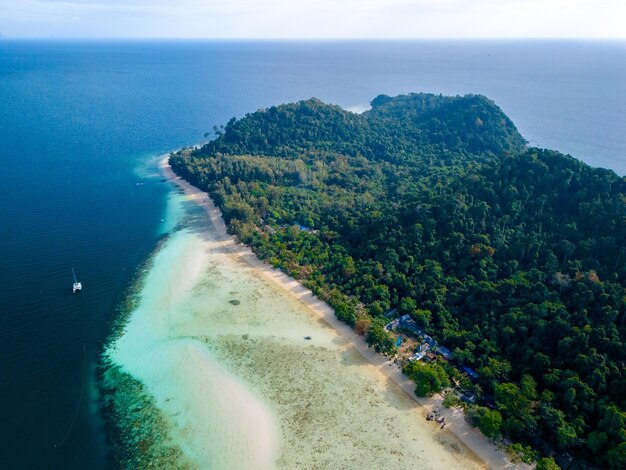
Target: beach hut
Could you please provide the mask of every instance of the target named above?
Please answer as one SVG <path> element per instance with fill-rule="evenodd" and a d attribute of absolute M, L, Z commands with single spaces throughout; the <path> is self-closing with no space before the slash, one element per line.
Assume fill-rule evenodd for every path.
<path fill-rule="evenodd" d="M 462 372 L 466 373 L 471 379 L 475 380 L 479 378 L 479 375 L 472 369 L 466 366 L 461 366 L 460 368 Z"/>

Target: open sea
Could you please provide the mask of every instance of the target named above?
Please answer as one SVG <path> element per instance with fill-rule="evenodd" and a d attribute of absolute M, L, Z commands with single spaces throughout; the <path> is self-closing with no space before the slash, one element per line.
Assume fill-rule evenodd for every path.
<path fill-rule="evenodd" d="M 98 402 L 95 367 L 123 294 L 168 227 L 165 212 L 169 186 L 161 182 L 156 167 L 159 155 L 182 146 L 200 143 L 214 125 L 270 105 L 316 97 L 358 112 L 366 109 L 370 100 L 382 92 L 391 95 L 420 91 L 447 94 L 482 93 L 495 101 L 511 118 L 530 144 L 560 150 L 595 166 L 606 167 L 626 176 L 626 42 L 524 41 L 488 42 L 421 41 L 415 42 L 64 42 L 0 41 L 0 468 L 105 468 L 113 466 Z M 81 295 L 72 295 L 72 266 L 85 287 Z"/>

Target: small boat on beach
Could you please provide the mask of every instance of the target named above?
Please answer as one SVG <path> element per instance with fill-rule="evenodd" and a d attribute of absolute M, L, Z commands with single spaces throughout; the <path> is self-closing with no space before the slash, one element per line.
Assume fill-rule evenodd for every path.
<path fill-rule="evenodd" d="M 77 280 L 74 269 L 73 267 L 72 270 L 74 281 L 72 289 L 73 293 L 80 292 L 82 289 L 82 283 L 77 281 Z"/>

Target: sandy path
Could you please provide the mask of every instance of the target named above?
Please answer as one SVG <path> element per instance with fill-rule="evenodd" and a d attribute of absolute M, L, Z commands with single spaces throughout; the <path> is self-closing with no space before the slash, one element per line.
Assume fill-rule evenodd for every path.
<path fill-rule="evenodd" d="M 172 170 L 168 162 L 169 157 L 165 157 L 160 163 L 164 176 L 183 190 L 187 200 L 195 202 L 205 210 L 215 230 L 214 235 L 218 238 L 221 246 L 227 248 L 234 255 L 256 269 L 258 274 L 291 294 L 334 329 L 345 339 L 368 361 L 377 369 L 381 376 L 381 380 L 391 379 L 414 400 L 425 409 L 424 414 L 434 409 L 439 410 L 440 415 L 444 416 L 447 424 L 446 429 L 457 437 L 472 452 L 491 469 L 531 469 L 529 465 L 511 462 L 507 454 L 492 443 L 478 430 L 467 423 L 462 412 L 456 409 L 447 409 L 443 407 L 441 397 L 419 398 L 414 393 L 415 384 L 401 372 L 400 368 L 385 357 L 375 352 L 367 346 L 362 337 L 358 336 L 349 326 L 337 319 L 331 307 L 313 295 L 311 291 L 286 274 L 259 260 L 249 247 L 237 242 L 234 236 L 228 235 L 225 224 L 219 210 L 205 192 L 180 179 Z"/>

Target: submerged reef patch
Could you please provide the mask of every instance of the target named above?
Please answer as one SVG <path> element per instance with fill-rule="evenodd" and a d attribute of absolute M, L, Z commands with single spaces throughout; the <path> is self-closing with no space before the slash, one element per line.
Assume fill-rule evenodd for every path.
<path fill-rule="evenodd" d="M 186 460 L 181 449 L 170 441 L 167 434 L 168 424 L 151 397 L 140 382 L 126 373 L 118 366 L 108 363 L 101 379 L 103 409 L 108 423 L 108 436 L 113 448 L 114 459 L 120 468 L 128 469 L 147 468 L 164 468 L 191 469 L 195 467 Z"/>

